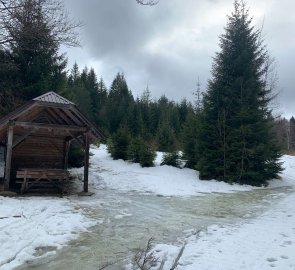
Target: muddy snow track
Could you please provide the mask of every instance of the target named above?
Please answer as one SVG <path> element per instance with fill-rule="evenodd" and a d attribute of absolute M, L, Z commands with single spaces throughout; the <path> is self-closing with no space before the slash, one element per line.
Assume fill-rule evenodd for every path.
<path fill-rule="evenodd" d="M 89 203 L 90 199 L 77 202 L 77 207 L 83 208 L 88 216 L 98 221 L 98 225 L 92 228 L 90 232 L 81 234 L 78 240 L 70 242 L 68 246 L 45 258 L 30 261 L 17 269 L 81 269 L 86 270 L 98 269 L 106 263 L 119 261 L 106 269 L 124 269 L 124 265 L 129 261 L 138 247 L 143 247 L 149 238 L 153 237 L 156 243 L 176 243 L 181 239 L 200 230 L 205 230 L 209 226 L 215 224 L 219 225 L 226 224 L 241 224 L 260 215 L 273 204 L 294 190 L 290 188 L 285 188 L 264 189 L 226 194 L 221 193 L 205 194 L 193 197 L 163 197 L 150 194 L 145 195 L 134 192 L 120 193 L 109 189 L 97 190 L 95 198 L 100 198 L 96 203 Z"/>

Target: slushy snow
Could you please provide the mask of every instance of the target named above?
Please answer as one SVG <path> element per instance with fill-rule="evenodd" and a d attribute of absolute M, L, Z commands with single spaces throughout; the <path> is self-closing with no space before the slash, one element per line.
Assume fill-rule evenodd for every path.
<path fill-rule="evenodd" d="M 70 203 L 65 199 L 55 197 L 49 198 L 36 197 L 12 198 L 0 197 L 0 270 L 12 269 L 22 264 L 26 261 L 45 255 L 51 254 L 65 245 L 69 241 L 78 238 L 78 234 L 87 230 L 87 228 L 96 224 L 97 222 L 86 217 L 81 209 Z"/>

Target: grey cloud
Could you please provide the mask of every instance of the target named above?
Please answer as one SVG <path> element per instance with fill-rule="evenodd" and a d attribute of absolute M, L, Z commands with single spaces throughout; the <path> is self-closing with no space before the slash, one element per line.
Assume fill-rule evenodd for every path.
<path fill-rule="evenodd" d="M 172 99 L 179 100 L 183 97 L 191 98 L 198 75 L 204 91 L 207 81 L 210 77 L 212 58 L 218 49 L 219 37 L 223 32 L 226 21 L 226 15 L 232 11 L 232 0 L 188 0 L 184 1 L 176 0 L 161 0 L 158 5 L 151 7 L 144 7 L 137 4 L 135 0 L 89 0 L 85 1 L 71 0 L 65 0 L 66 5 L 74 16 L 83 21 L 85 25 L 81 32 L 83 43 L 83 56 L 78 53 L 69 53 L 70 57 L 87 63 L 96 60 L 101 62 L 101 74 L 109 86 L 117 71 L 122 71 L 126 74 L 128 85 L 136 96 L 141 93 L 148 83 L 153 95 L 157 97 L 163 94 Z M 294 5 L 292 0 L 272 1 L 273 6 L 268 5 L 269 0 L 263 0 L 267 9 L 263 10 L 265 17 L 264 31 L 266 35 L 265 41 L 278 63 L 279 89 L 283 89 L 280 99 L 283 104 L 282 109 L 285 114 L 295 114 L 293 94 L 294 76 L 293 77 L 295 49 L 294 38 L 291 37 L 291 33 L 295 27 L 295 21 L 286 15 L 286 8 L 288 4 L 288 10 L 292 10 L 290 5 Z M 258 8 L 256 0 L 249 0 L 250 10 Z M 188 31 L 174 39 L 173 35 L 184 29 Z M 156 43 L 156 50 L 146 48 Z M 87 62 L 82 57 L 91 59 Z M 262 17 L 255 21 L 262 21 Z"/>

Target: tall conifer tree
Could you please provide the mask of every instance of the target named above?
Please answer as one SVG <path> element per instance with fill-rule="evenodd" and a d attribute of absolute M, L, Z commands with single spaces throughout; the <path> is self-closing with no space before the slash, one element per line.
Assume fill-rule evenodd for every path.
<path fill-rule="evenodd" d="M 204 179 L 216 179 L 228 182 L 236 182 L 257 185 L 266 184 L 266 180 L 276 177 L 281 170 L 281 165 L 278 161 L 280 154 L 271 131 L 271 112 L 268 107 L 272 94 L 264 78 L 268 68 L 268 54 L 261 39 L 261 32 L 252 27 L 252 22 L 244 2 L 236 0 L 234 4 L 234 12 L 229 16 L 225 32 L 220 38 L 221 51 L 217 53 L 214 59 L 212 70 L 212 78 L 209 82 L 208 89 L 203 101 L 202 128 L 198 150 L 201 157 L 196 167 L 200 170 L 200 177 Z"/>
<path fill-rule="evenodd" d="M 109 91 L 108 100 L 108 106 L 109 126 L 109 130 L 111 133 L 116 132 L 119 127 L 123 125 L 127 125 L 127 121 L 131 111 L 130 108 L 133 104 L 134 100 L 133 96 L 131 92 L 128 88 L 127 83 L 123 74 L 118 73 L 113 81 Z"/>
<path fill-rule="evenodd" d="M 17 89 L 14 88 L 14 95 L 19 97 L 25 100 L 29 100 L 39 95 L 51 90 L 58 91 L 65 86 L 65 75 L 64 70 L 66 66 L 66 61 L 63 55 L 59 54 L 59 48 L 61 43 L 56 35 L 55 28 L 51 23 L 54 19 L 48 18 L 52 16 L 56 19 L 56 14 L 49 12 L 54 10 L 54 6 L 49 8 L 49 1 L 33 0 L 22 0 L 14 2 L 19 8 L 10 11 L 6 21 L 1 18 L 2 23 L 9 34 L 9 41 L 6 46 L 11 58 L 11 65 L 15 66 Z"/>

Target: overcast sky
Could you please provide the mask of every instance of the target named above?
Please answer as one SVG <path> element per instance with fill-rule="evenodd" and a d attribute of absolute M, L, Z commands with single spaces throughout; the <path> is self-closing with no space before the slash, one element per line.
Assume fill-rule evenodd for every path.
<path fill-rule="evenodd" d="M 138 5 L 135 0 L 65 0 L 65 6 L 72 17 L 83 22 L 84 26 L 80 29 L 82 48 L 66 49 L 70 68 L 76 60 L 81 69 L 86 65 L 95 69 L 98 76 L 103 78 L 109 87 L 117 72 L 124 72 L 129 87 L 135 97 L 140 96 L 144 89 L 148 86 L 153 96 L 157 98 L 164 94 L 170 99 L 180 101 L 183 97 L 192 100 L 198 77 L 200 81 L 202 91 L 206 90 L 207 82 L 211 75 L 212 58 L 219 49 L 219 36 L 224 33 L 227 17 L 233 9 L 233 0 L 161 0 L 157 5 L 152 7 Z M 295 99 L 293 94 L 295 82 L 295 0 L 248 0 L 247 2 L 252 16 L 254 25 L 259 28 L 263 27 L 265 42 L 271 54 L 276 60 L 276 70 L 278 74 L 278 81 L 277 86 L 279 93 L 277 101 L 279 105 L 277 111 L 287 117 L 295 114 Z"/>

